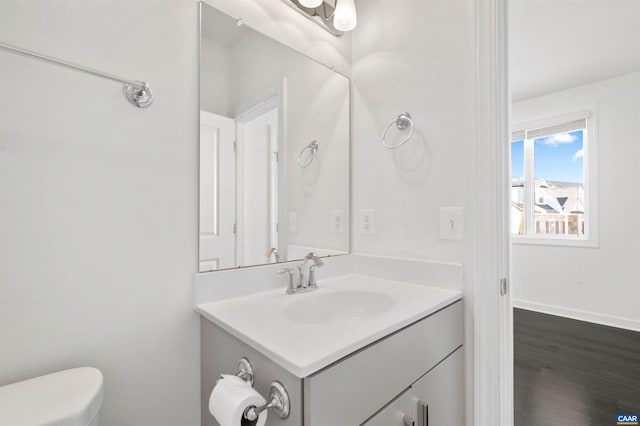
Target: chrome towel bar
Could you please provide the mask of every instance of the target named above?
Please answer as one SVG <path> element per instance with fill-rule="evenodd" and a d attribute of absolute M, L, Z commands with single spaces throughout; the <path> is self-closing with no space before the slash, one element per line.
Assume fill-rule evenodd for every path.
<path fill-rule="evenodd" d="M 0 49 L 12 53 L 71 69 L 124 84 L 124 94 L 132 105 L 141 108 L 145 108 L 152 104 L 153 100 L 153 94 L 150 88 L 146 82 L 131 80 L 93 69 L 31 51 L 12 45 L 0 42 Z"/>

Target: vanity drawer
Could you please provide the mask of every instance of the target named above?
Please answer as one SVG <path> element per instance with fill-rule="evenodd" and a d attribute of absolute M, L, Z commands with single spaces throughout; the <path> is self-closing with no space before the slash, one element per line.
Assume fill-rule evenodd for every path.
<path fill-rule="evenodd" d="M 406 389 L 408 385 L 414 382 L 448 355 L 463 344 L 463 303 L 459 301 L 367 347 L 304 379 L 304 426 L 351 426 L 361 424 L 374 413 Z"/>

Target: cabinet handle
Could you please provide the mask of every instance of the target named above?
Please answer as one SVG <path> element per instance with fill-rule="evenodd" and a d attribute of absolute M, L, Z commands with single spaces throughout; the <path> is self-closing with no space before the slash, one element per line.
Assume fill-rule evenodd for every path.
<path fill-rule="evenodd" d="M 418 426 L 429 426 L 429 415 L 428 404 L 421 400 L 419 400 L 418 403 Z"/>
<path fill-rule="evenodd" d="M 405 414 L 403 419 L 404 421 L 404 426 L 415 426 L 415 422 L 413 418 L 406 414 Z"/>

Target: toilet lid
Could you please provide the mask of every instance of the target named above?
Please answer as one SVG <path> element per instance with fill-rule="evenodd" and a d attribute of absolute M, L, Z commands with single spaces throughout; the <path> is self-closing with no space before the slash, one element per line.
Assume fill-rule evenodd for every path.
<path fill-rule="evenodd" d="M 87 426 L 93 419 L 102 405 L 103 395 L 103 376 L 99 370 L 89 367 L 81 367 L 62 371 L 0 387 L 0 425 L 13 426 L 39 425 L 54 426 Z"/>

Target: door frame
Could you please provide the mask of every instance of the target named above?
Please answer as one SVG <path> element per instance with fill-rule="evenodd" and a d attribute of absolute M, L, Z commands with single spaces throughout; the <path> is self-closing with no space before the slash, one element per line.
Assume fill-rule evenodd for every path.
<path fill-rule="evenodd" d="M 513 426 L 513 326 L 510 253 L 511 248 L 509 223 L 510 217 L 510 114 L 511 102 L 508 67 L 508 0 L 475 0 L 476 45 L 476 130 L 477 138 L 473 153 L 474 181 L 470 186 L 470 204 L 475 207 L 476 214 L 472 219 L 474 232 L 470 247 L 468 272 L 470 285 L 473 316 L 473 406 L 467 409 L 473 413 L 473 420 L 466 423 L 481 426 L 492 425 Z M 507 279 L 506 294 L 501 294 L 501 279 Z"/>

